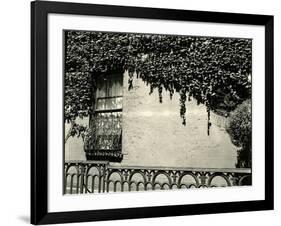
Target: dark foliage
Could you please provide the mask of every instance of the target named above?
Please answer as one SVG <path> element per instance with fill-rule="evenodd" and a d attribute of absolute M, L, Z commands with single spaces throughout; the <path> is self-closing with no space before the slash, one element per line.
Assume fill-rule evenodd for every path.
<path fill-rule="evenodd" d="M 229 133 L 233 143 L 241 149 L 238 152 L 238 158 L 237 167 L 251 167 L 251 162 L 252 134 L 252 123 L 251 106 L 251 102 L 250 100 L 246 100 L 235 109 L 231 114 L 229 118 L 229 124 L 227 128 L 228 133 Z"/>
<path fill-rule="evenodd" d="M 157 88 L 159 95 L 159 101 L 162 102 L 162 93 L 164 89 L 170 92 L 171 99 L 175 91 L 180 94 L 180 114 L 183 124 L 186 125 L 186 100 L 193 96 L 198 103 L 206 105 L 209 120 L 209 110 L 226 115 L 244 100 L 251 96 L 251 82 L 249 78 L 251 74 L 252 41 L 247 39 L 221 38 L 179 36 L 138 34 L 66 31 L 66 38 L 65 113 L 65 121 L 70 120 L 80 115 L 85 116 L 91 112 L 91 98 L 96 79 L 100 76 L 106 76 L 108 71 L 120 70 L 129 72 L 129 88 L 133 88 L 133 77 L 134 73 L 149 85 L 152 93 Z"/>

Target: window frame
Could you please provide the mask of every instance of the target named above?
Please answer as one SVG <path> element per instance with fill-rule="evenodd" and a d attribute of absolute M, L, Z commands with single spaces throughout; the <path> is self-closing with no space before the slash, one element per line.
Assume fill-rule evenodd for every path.
<path fill-rule="evenodd" d="M 124 73 L 121 69 L 116 71 L 112 71 L 107 73 L 107 75 L 101 75 L 97 80 L 96 86 L 93 86 L 92 91 L 92 112 L 89 117 L 89 127 L 91 130 L 94 126 L 94 118 L 95 118 L 97 114 L 107 113 L 111 113 L 120 112 L 122 115 L 123 107 L 123 90 L 124 86 L 123 85 Z M 102 109 L 96 109 L 97 101 L 98 100 L 97 96 L 97 92 L 99 84 L 99 82 L 103 80 L 105 78 L 102 76 L 106 76 L 106 79 L 112 79 L 118 77 L 123 78 L 121 79 L 122 83 L 122 96 L 121 95 L 100 97 L 102 99 L 115 98 L 122 97 L 122 104 L 122 108 Z M 121 141 L 121 149 L 116 149 L 116 155 L 112 154 L 112 155 L 108 154 L 108 156 L 102 156 L 98 154 L 95 155 L 95 151 L 97 153 L 107 152 L 110 153 L 114 152 L 113 150 L 91 149 L 84 149 L 86 156 L 87 160 L 105 161 L 114 162 L 120 162 L 123 160 L 122 145 L 122 131 L 123 129 L 121 124 L 121 133 L 119 138 Z M 94 155 L 91 158 L 90 155 Z"/>

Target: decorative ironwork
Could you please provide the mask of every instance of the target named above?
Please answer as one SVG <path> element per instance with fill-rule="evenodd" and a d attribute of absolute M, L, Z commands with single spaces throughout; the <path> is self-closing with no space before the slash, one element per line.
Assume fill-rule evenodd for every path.
<path fill-rule="evenodd" d="M 122 112 L 102 112 L 100 113 L 95 113 L 95 114 L 91 122 L 91 129 L 85 139 L 84 147 L 86 154 L 88 160 L 102 160 L 117 161 L 121 161 L 123 157 L 122 152 Z"/>
<path fill-rule="evenodd" d="M 239 168 L 233 169 L 214 169 L 178 168 L 163 168 L 159 167 L 155 168 L 139 167 L 120 167 L 112 166 L 107 162 L 99 162 L 88 161 L 84 162 L 69 162 L 65 163 L 65 174 L 64 193 L 67 194 L 112 192 L 135 191 L 158 190 L 183 189 L 196 188 L 221 187 L 228 186 L 236 186 L 251 185 L 251 170 Z"/>

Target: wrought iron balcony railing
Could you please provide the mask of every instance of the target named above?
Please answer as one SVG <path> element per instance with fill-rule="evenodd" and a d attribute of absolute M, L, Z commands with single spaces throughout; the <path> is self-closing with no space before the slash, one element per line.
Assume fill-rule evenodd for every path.
<path fill-rule="evenodd" d="M 112 109 L 108 110 L 96 111 L 91 119 L 90 124 L 91 129 L 84 139 L 84 148 L 86 155 L 87 160 L 96 161 L 104 161 L 121 162 L 123 158 L 122 149 L 122 109 Z"/>
<path fill-rule="evenodd" d="M 155 190 L 180 189 L 214 187 L 251 185 L 251 170 L 242 168 L 229 169 L 199 168 L 187 168 L 145 167 L 135 167 L 131 166 L 123 167 L 112 166 L 107 162 L 96 162 L 90 161 L 80 162 L 73 161 L 65 163 L 64 192 L 66 194 L 97 193 L 110 192 L 138 191 Z"/>

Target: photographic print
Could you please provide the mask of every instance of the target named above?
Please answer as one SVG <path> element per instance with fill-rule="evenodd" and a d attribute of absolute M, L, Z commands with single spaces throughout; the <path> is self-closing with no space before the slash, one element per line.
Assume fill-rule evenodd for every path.
<path fill-rule="evenodd" d="M 31 7 L 31 223 L 36 224 L 62 223 L 206 214 L 266 210 L 274 209 L 273 113 L 274 105 L 273 44 L 274 16 L 235 13 L 169 9 L 41 1 L 33 1 Z"/>
<path fill-rule="evenodd" d="M 102 193 L 202 188 L 251 185 L 252 139 L 251 79 L 252 75 L 252 39 L 247 39 L 228 37 L 213 37 L 152 34 L 64 30 L 64 194 Z"/>

